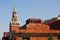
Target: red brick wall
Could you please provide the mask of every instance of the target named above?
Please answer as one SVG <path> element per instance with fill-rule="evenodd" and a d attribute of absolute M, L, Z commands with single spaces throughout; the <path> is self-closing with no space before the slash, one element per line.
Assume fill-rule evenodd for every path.
<path fill-rule="evenodd" d="M 19 33 L 20 29 L 19 30 L 19 26 L 11 26 L 11 29 L 9 30 L 14 31 L 17 33 Z"/>

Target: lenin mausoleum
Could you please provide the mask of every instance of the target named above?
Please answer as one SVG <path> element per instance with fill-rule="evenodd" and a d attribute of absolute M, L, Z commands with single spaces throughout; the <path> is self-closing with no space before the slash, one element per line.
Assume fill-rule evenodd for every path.
<path fill-rule="evenodd" d="M 31 18 L 27 19 L 25 24 L 22 26 L 21 27 L 18 21 L 18 18 L 16 10 L 16 9 L 15 5 L 12 13 L 12 19 L 9 25 L 9 32 L 4 32 L 3 35 L 2 40 L 60 40 L 60 14 L 59 16 L 48 20 L 42 21 L 41 19 L 35 18 Z"/>

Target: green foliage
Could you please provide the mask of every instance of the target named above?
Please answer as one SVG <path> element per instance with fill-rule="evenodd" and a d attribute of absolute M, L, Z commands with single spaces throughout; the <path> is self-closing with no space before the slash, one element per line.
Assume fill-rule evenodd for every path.
<path fill-rule="evenodd" d="M 54 35 L 50 34 L 48 40 L 53 40 L 53 36 Z"/>

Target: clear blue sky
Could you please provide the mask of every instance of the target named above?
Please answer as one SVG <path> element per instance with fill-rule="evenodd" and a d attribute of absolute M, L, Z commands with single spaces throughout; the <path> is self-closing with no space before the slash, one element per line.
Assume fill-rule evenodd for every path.
<path fill-rule="evenodd" d="M 20 25 L 26 24 L 25 23 L 25 21 L 29 18 L 39 18 L 43 20 L 52 18 L 53 17 L 58 17 L 56 16 L 60 15 L 60 0 L 0 0 L 0 37 L 4 36 L 3 35 L 3 32 L 6 31 L 8 32 L 9 30 L 9 24 L 11 20 L 12 14 L 14 3 L 16 4 L 17 11 L 19 19 Z"/>

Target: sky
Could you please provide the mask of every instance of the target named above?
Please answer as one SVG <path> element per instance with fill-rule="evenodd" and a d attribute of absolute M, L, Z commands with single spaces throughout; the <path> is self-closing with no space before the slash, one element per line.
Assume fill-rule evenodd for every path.
<path fill-rule="evenodd" d="M 38 18 L 44 20 L 50 19 L 58 16 L 59 14 L 60 16 L 60 0 L 0 0 L 0 39 L 3 35 L 3 32 L 8 32 L 9 30 L 9 24 L 11 20 L 12 16 L 13 8 L 15 3 L 16 6 L 18 17 L 20 24 L 20 26 L 24 25 L 27 19 L 32 18 Z"/>

